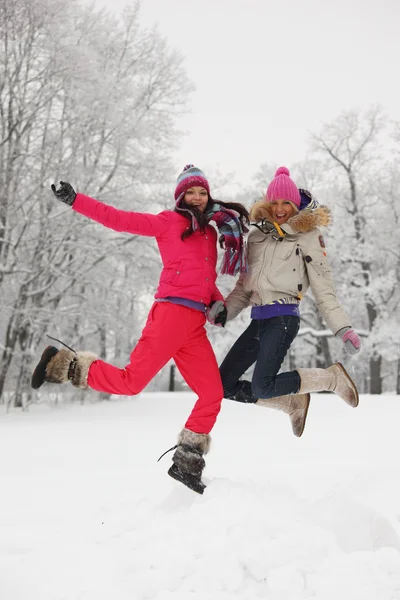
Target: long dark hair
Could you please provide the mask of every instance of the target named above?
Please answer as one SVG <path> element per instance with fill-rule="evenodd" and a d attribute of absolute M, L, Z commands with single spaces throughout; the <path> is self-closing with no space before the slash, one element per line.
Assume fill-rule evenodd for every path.
<path fill-rule="evenodd" d="M 204 234 L 210 219 L 207 213 L 212 208 L 216 202 L 225 208 L 236 211 L 238 213 L 240 222 L 244 225 L 249 225 L 249 212 L 242 204 L 233 202 L 225 202 L 213 199 L 210 195 L 208 201 L 205 211 L 201 212 L 196 206 L 190 205 L 182 200 L 177 208 L 175 208 L 175 211 L 181 214 L 190 220 L 190 227 L 183 232 L 180 239 L 184 240 L 194 233 L 192 222 L 192 215 L 195 218 L 199 226 L 200 233 Z"/>

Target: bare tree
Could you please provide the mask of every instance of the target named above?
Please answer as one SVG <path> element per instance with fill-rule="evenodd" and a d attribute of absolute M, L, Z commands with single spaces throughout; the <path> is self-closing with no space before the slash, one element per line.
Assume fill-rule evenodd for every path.
<path fill-rule="evenodd" d="M 327 253 L 332 267 L 337 295 L 362 338 L 363 351 L 350 359 L 357 364 L 356 377 L 360 390 L 373 393 L 396 390 L 400 393 L 400 362 L 398 358 L 400 351 L 400 315 L 398 308 L 400 301 L 400 246 L 398 240 L 400 221 L 400 171 L 398 164 L 400 149 L 400 125 L 388 123 L 380 107 L 374 107 L 364 112 L 346 111 L 312 138 L 309 155 L 300 163 L 291 166 L 291 174 L 299 186 L 307 188 L 323 203 L 333 210 L 333 223 L 327 232 Z M 312 294 L 308 294 L 301 304 L 302 326 L 283 368 L 316 365 L 323 367 L 335 360 L 345 358 L 343 346 L 324 326 L 316 308 Z M 253 179 L 259 185 L 242 191 L 240 201 L 260 199 L 276 169 L 263 164 Z M 232 323 L 234 337 L 240 333 L 239 324 Z"/>
<path fill-rule="evenodd" d="M 382 197 L 382 190 L 379 185 L 384 161 L 380 146 L 380 141 L 386 123 L 380 107 L 374 107 L 364 114 L 353 111 L 343 113 L 334 123 L 324 128 L 321 133 L 313 137 L 314 150 L 325 158 L 326 183 L 331 185 L 335 193 L 335 208 L 341 206 L 340 226 L 342 238 L 337 258 L 341 265 L 340 270 L 350 288 L 354 288 L 358 311 L 365 310 L 367 330 L 373 334 L 377 326 L 379 313 L 384 296 L 388 293 L 388 288 L 381 286 L 377 294 L 376 276 L 379 271 L 379 263 L 384 257 L 384 241 L 376 227 L 375 214 L 377 199 L 388 208 L 387 198 Z M 378 348 L 372 345 L 369 354 L 369 373 L 370 393 L 382 393 L 382 355 Z"/>
<path fill-rule="evenodd" d="M 171 152 L 177 140 L 176 118 L 184 109 L 191 86 L 183 70 L 181 57 L 169 49 L 156 29 L 142 30 L 139 20 L 139 3 L 126 10 L 121 20 L 74 1 L 67 3 L 58 0 L 4 0 L 0 4 L 0 314 L 4 327 L 0 333 L 0 398 L 7 388 L 15 390 L 15 402 L 21 405 L 23 392 L 27 391 L 32 358 L 49 327 L 59 335 L 78 342 L 87 335 L 105 346 L 110 326 L 117 333 L 126 330 L 125 324 L 113 314 L 111 307 L 117 295 L 126 293 L 127 281 L 121 274 L 126 264 L 130 266 L 131 300 L 147 293 L 159 263 L 155 247 L 146 240 L 146 251 L 141 238 L 109 232 L 77 215 L 53 199 L 48 185 L 60 178 L 72 181 L 77 190 L 132 210 L 148 209 L 149 194 L 157 188 L 156 205 L 164 204 Z M 157 179 L 158 187 L 151 185 Z"/>

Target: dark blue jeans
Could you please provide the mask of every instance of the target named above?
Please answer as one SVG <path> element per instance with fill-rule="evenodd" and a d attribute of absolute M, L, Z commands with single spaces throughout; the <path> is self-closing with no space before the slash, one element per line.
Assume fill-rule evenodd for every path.
<path fill-rule="evenodd" d="M 220 371 L 224 392 L 224 397 L 242 402 L 256 402 L 258 398 L 266 399 L 288 394 L 298 393 L 300 386 L 300 377 L 297 371 L 292 371 L 278 374 L 287 352 L 298 332 L 301 320 L 296 316 L 279 316 L 261 320 L 252 320 L 249 326 L 237 340 L 225 358 L 220 367 Z M 256 362 L 252 382 L 240 379 L 247 369 Z"/>

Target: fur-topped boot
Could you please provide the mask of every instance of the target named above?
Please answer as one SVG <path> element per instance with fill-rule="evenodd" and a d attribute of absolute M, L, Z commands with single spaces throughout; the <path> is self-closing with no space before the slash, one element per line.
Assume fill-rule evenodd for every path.
<path fill-rule="evenodd" d="M 185 428 L 180 433 L 178 439 L 178 444 L 172 458 L 173 464 L 167 472 L 170 476 L 201 495 L 206 487 L 201 478 L 205 463 L 203 455 L 208 453 L 211 442 L 211 437 L 207 434 L 199 434 Z"/>
<path fill-rule="evenodd" d="M 297 369 L 301 380 L 300 393 L 318 392 L 329 391 L 333 392 L 346 402 L 350 407 L 358 407 L 359 397 L 356 386 L 341 363 L 338 362 L 325 369 L 318 368 L 310 369 Z"/>
<path fill-rule="evenodd" d="M 87 381 L 90 365 L 98 358 L 90 352 L 77 352 L 67 349 L 63 349 L 59 350 L 52 346 L 48 346 L 42 354 L 40 360 L 35 369 L 32 376 L 31 383 L 32 388 L 39 389 L 44 382 L 53 383 L 65 383 L 69 381 L 76 387 L 86 390 L 88 386 Z"/>
<path fill-rule="evenodd" d="M 303 394 L 298 394 L 288 395 L 267 399 L 258 399 L 256 405 L 279 410 L 289 415 L 294 436 L 300 437 L 303 433 L 307 416 L 310 400 L 310 393 L 305 393 Z"/>

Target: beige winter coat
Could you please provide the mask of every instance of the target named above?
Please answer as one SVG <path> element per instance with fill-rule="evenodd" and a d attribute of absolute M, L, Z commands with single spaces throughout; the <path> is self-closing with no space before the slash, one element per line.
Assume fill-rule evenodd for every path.
<path fill-rule="evenodd" d="M 334 334 L 343 327 L 351 326 L 351 322 L 341 307 L 336 297 L 330 266 L 326 256 L 325 243 L 319 226 L 327 226 L 330 221 L 330 212 L 326 207 L 321 206 L 314 210 L 305 209 L 289 219 L 287 223 L 281 226 L 283 238 L 270 221 L 264 220 L 262 224 L 263 231 L 253 227 L 247 239 L 249 271 L 239 278 L 235 287 L 226 299 L 229 320 L 233 319 L 247 306 L 264 305 L 276 300 L 282 300 L 289 303 L 299 303 L 311 285 L 317 306 L 328 326 Z M 269 217 L 265 202 L 258 205 L 262 208 L 255 212 L 257 218 Z"/>

